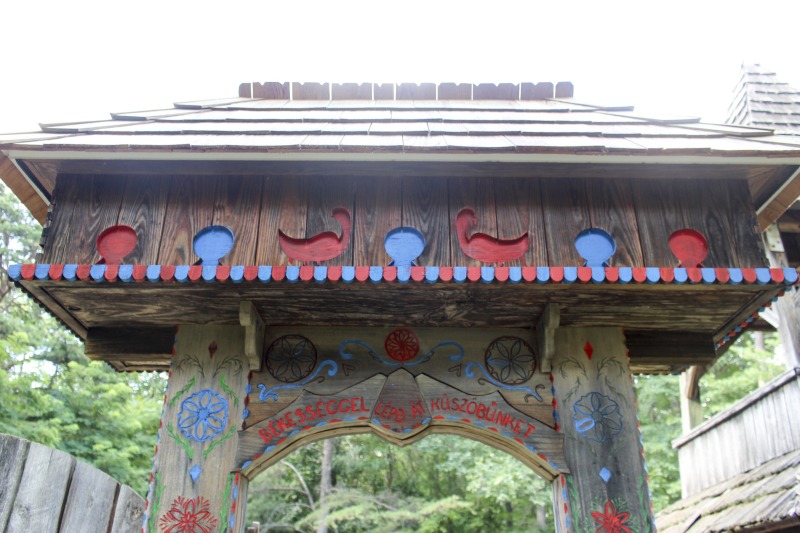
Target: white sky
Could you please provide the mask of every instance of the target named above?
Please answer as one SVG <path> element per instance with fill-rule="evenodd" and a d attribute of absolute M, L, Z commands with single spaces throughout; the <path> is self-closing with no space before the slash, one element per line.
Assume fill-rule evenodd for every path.
<path fill-rule="evenodd" d="M 242 0 L 221 3 L 171 0 L 124 2 L 113 0 L 8 1 L 0 4 L 2 61 L 0 80 L 0 132 L 31 130 L 39 123 L 108 118 L 108 113 L 167 107 L 178 101 L 236 96 L 240 81 L 441 81 L 468 82 L 573 81 L 578 102 L 634 105 L 639 110 L 698 116 L 710 121 L 723 121 L 742 62 L 757 62 L 777 72 L 781 79 L 800 88 L 800 63 L 797 36 L 800 25 L 800 1 L 596 1 L 509 2 L 496 0 L 479 3 L 443 0 L 250 2 Z"/>

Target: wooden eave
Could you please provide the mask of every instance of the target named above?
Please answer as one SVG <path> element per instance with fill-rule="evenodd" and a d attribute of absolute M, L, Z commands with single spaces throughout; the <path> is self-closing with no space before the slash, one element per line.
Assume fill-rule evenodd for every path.
<path fill-rule="evenodd" d="M 785 289 L 797 282 L 797 271 L 790 269 L 694 269 L 551 267 L 413 267 L 406 271 L 393 267 L 316 267 L 224 266 L 216 267 L 168 266 L 42 265 L 12 266 L 8 275 L 85 341 L 87 353 L 110 361 L 119 369 L 147 370 L 167 368 L 173 338 L 165 324 L 238 324 L 240 301 L 251 301 L 267 325 L 393 327 L 533 328 L 549 303 L 559 305 L 561 326 L 617 326 L 625 329 L 635 372 L 677 372 L 692 364 L 709 364 Z M 109 349 L 109 338 L 124 338 L 126 345 Z"/>

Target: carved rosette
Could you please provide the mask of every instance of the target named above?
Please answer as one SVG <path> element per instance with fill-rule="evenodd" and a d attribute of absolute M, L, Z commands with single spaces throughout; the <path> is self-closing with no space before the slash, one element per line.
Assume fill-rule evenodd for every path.
<path fill-rule="evenodd" d="M 519 337 L 505 336 L 495 339 L 485 350 L 485 363 L 487 370 L 492 377 L 499 382 L 506 385 L 517 385 L 527 382 L 533 375 L 535 371 L 535 353 L 533 349 L 526 341 Z"/>
<path fill-rule="evenodd" d="M 317 353 L 315 345 L 307 338 L 301 335 L 285 335 L 275 340 L 268 348 L 266 354 L 266 366 L 268 371 L 276 380 L 286 383 L 294 383 L 302 380 L 311 374 L 317 364 Z"/>
<path fill-rule="evenodd" d="M 407 328 L 399 328 L 392 331 L 385 339 L 384 347 L 388 356 L 397 361 L 409 361 L 418 355 L 420 346 L 418 337 L 413 331 Z"/>

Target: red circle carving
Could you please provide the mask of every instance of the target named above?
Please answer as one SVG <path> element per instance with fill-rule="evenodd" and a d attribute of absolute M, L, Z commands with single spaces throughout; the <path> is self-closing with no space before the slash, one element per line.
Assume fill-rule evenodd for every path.
<path fill-rule="evenodd" d="M 414 332 L 407 328 L 398 328 L 393 331 L 387 336 L 384 346 L 388 356 L 397 361 L 406 361 L 415 358 L 419 351 L 419 342 L 418 338 Z"/>

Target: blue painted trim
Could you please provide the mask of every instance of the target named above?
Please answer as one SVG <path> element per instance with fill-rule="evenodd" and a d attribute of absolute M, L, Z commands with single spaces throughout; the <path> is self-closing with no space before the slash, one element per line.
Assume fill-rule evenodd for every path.
<path fill-rule="evenodd" d="M 296 265 L 290 265 L 286 267 L 286 272 L 285 276 L 287 280 L 291 282 L 295 282 L 299 280 L 300 271 L 300 267 Z"/>
<path fill-rule="evenodd" d="M 467 267 L 461 266 L 457 266 L 453 268 L 454 273 L 453 278 L 457 283 L 463 283 L 467 278 Z"/>
<path fill-rule="evenodd" d="M 703 267 L 705 268 L 701 268 L 702 282 L 706 284 L 713 284 L 716 280 L 716 276 L 715 269 L 711 268 L 707 268 Z"/>
<path fill-rule="evenodd" d="M 257 278 L 261 281 L 265 283 L 271 281 L 272 270 L 272 266 L 259 266 L 258 271 Z"/>
<path fill-rule="evenodd" d="M 188 265 L 178 265 L 175 269 L 174 277 L 176 281 L 183 283 L 188 281 L 188 277 L 190 266 Z"/>
<path fill-rule="evenodd" d="M 439 276 L 440 268 L 435 266 L 429 266 L 425 268 L 425 281 L 428 283 L 434 283 L 438 281 Z"/>
<path fill-rule="evenodd" d="M 355 278 L 355 266 L 342 266 L 342 280 L 347 283 L 352 282 Z"/>
<path fill-rule="evenodd" d="M 146 277 L 149 281 L 154 282 L 158 282 L 160 279 L 161 265 L 148 265 L 146 271 Z M 216 272 L 216 268 L 214 267 L 214 268 Z"/>
<path fill-rule="evenodd" d="M 564 267 L 564 283 L 574 283 L 578 278 L 577 271 L 577 267 Z"/>
<path fill-rule="evenodd" d="M 772 278 L 769 268 L 756 268 L 755 270 L 758 284 L 762 285 L 770 283 Z"/>
<path fill-rule="evenodd" d="M 621 267 L 618 269 L 619 281 L 620 283 L 625 284 L 631 282 L 633 278 L 632 273 L 632 267 Z"/>
<path fill-rule="evenodd" d="M 743 274 L 741 268 L 729 268 L 730 283 L 736 285 L 742 283 L 743 279 Z"/>
<path fill-rule="evenodd" d="M 230 274 L 230 278 L 232 281 L 237 283 L 242 281 L 244 278 L 244 266 L 238 265 L 231 267 Z"/>
<path fill-rule="evenodd" d="M 519 283 L 522 279 L 522 268 L 518 266 L 514 266 L 509 268 L 509 281 L 512 283 Z"/>
<path fill-rule="evenodd" d="M 481 281 L 484 283 L 491 283 L 495 278 L 495 271 L 494 267 L 485 267 L 481 266 Z"/>
<path fill-rule="evenodd" d="M 605 282 L 605 268 L 603 267 L 593 266 L 592 269 L 592 282 L 598 284 Z"/>
<path fill-rule="evenodd" d="M 784 282 L 787 284 L 791 284 L 795 283 L 798 279 L 798 273 L 796 269 L 790 268 L 783 268 L 784 276 Z"/>
<path fill-rule="evenodd" d="M 327 279 L 327 266 L 314 266 L 314 277 L 315 281 L 320 282 L 325 282 Z"/>
<path fill-rule="evenodd" d="M 688 282 L 688 273 L 686 268 L 674 268 L 674 282 L 677 284 L 682 284 Z"/>
<path fill-rule="evenodd" d="M 21 270 L 22 264 L 13 264 L 8 267 L 8 275 L 11 280 L 18 281 L 21 277 Z"/>
<path fill-rule="evenodd" d="M 104 281 L 104 276 L 106 268 L 106 265 L 98 265 L 96 264 L 91 266 L 90 271 L 90 276 L 94 281 L 99 282 Z"/>
<path fill-rule="evenodd" d="M 34 277 L 39 280 L 47 280 L 49 277 L 49 272 L 50 264 L 38 264 L 35 268 Z"/>
<path fill-rule="evenodd" d="M 536 279 L 537 283 L 547 283 L 550 279 L 550 271 L 549 267 L 536 267 Z"/>
<path fill-rule="evenodd" d="M 411 266 L 398 266 L 397 269 L 397 278 L 401 283 L 405 283 L 410 280 L 411 272 Z"/>
<path fill-rule="evenodd" d="M 133 265 L 119 265 L 118 275 L 119 279 L 124 282 L 128 282 L 132 281 Z M 176 279 L 178 278 L 177 274 L 179 266 L 176 270 Z"/>
<path fill-rule="evenodd" d="M 63 271 L 63 277 L 68 280 L 72 281 L 76 280 L 78 264 L 65 264 Z"/>
<path fill-rule="evenodd" d="M 380 283 L 383 279 L 383 267 L 379 266 L 370 266 L 369 272 L 369 276 L 370 280 L 374 283 Z"/>
<path fill-rule="evenodd" d="M 202 277 L 205 281 L 210 282 L 214 282 L 216 278 L 217 265 L 202 265 Z"/>

